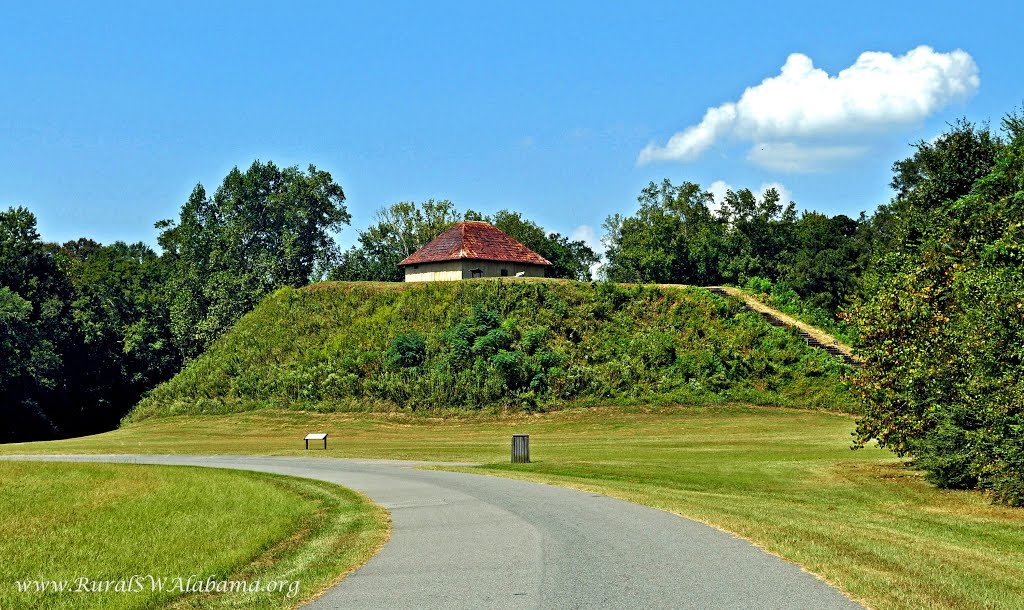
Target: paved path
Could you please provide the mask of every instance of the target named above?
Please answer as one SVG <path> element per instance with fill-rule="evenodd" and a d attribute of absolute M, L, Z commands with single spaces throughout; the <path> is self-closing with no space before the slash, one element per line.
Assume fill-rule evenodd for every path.
<path fill-rule="evenodd" d="M 718 530 L 668 513 L 595 494 L 496 477 L 414 469 L 417 463 L 346 459 L 281 457 L 120 455 L 116 456 L 32 456 L 23 459 L 123 462 L 207 466 L 270 472 L 335 482 L 365 494 L 392 512 L 393 535 L 378 555 L 306 608 L 710 608 L 845 608 L 860 608 L 835 590 L 799 568 Z"/>

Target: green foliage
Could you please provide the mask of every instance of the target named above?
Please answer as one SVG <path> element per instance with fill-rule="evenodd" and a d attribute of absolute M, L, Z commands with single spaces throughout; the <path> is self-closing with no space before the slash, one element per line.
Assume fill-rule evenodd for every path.
<path fill-rule="evenodd" d="M 777 191 L 769 188 L 759 199 L 750 190 L 728 191 L 718 211 L 712 212 L 713 200 L 711 194 L 689 182 L 676 186 L 666 179 L 660 186 L 652 183 L 639 196 L 640 209 L 632 216 L 612 215 L 605 223 L 608 264 L 604 268 L 609 280 L 622 282 L 691 284 L 703 286 L 725 283 L 744 285 L 753 279 L 784 285 L 809 306 L 825 311 L 828 324 L 834 326 L 836 313 L 855 291 L 864 266 L 869 234 L 860 230 L 863 223 L 841 215 L 832 218 L 811 211 L 797 218 L 794 203 L 782 204 Z"/>
<path fill-rule="evenodd" d="M 652 183 L 642 191 L 638 199 L 641 207 L 634 216 L 612 215 L 604 222 L 607 263 L 603 269 L 610 281 L 643 283 L 679 283 L 701 285 L 721 283 L 720 260 L 724 254 L 728 219 L 711 212 L 713 199 L 710 193 L 702 191 L 698 185 L 687 182 L 677 186 L 666 180 L 660 185 Z"/>
<path fill-rule="evenodd" d="M 35 228 L 35 216 L 21 207 L 0 214 L 0 329 L 3 333 L 0 345 L 0 440 L 22 440 L 94 433 L 111 429 L 138 400 L 143 392 L 176 372 L 179 362 L 171 345 L 163 290 L 168 269 L 145 244 L 103 246 L 86 238 L 60 246 L 41 242 Z"/>
<path fill-rule="evenodd" d="M 381 209 L 376 214 L 377 223 L 359 233 L 359 246 L 354 246 L 343 254 L 338 265 L 331 270 L 329 277 L 333 280 L 392 281 L 403 281 L 403 273 L 398 263 L 428 243 L 460 220 L 458 213 L 451 201 L 430 199 L 420 204 L 413 202 L 400 202 Z"/>
<path fill-rule="evenodd" d="M 1024 247 L 1024 123 L 1014 115 L 1005 120 L 1005 141 L 962 121 L 933 144 L 922 143 L 913 157 L 896 165 L 899 194 L 890 207 L 898 213 L 891 225 L 895 234 L 906 238 L 901 245 L 880 251 L 875 262 L 877 293 L 856 312 L 869 362 L 853 386 L 864 407 L 864 416 L 858 421 L 858 444 L 874 439 L 902 455 L 911 455 L 936 484 L 947 487 L 979 487 L 991 490 L 998 500 L 1018 505 L 1024 503 L 1020 480 L 1024 480 L 1021 422 L 1024 415 L 1024 260 L 1019 254 Z"/>
<path fill-rule="evenodd" d="M 418 366 L 422 363 L 426 355 L 426 346 L 425 337 L 417 331 L 412 331 L 405 333 L 401 333 L 389 344 L 386 354 L 386 360 L 389 367 L 396 368 L 406 368 Z"/>
<path fill-rule="evenodd" d="M 398 263 L 428 243 L 460 220 L 460 213 L 449 200 L 437 201 L 432 199 L 420 204 L 413 202 L 399 202 L 377 212 L 377 223 L 359 234 L 359 246 L 354 246 L 343 254 L 340 263 L 330 272 L 329 279 L 347 281 L 401 281 L 405 278 Z M 493 218 L 468 209 L 461 217 L 466 220 L 484 221 L 492 224 L 545 258 L 553 265 L 545 270 L 548 277 L 590 280 L 590 266 L 600 261 L 598 255 L 582 241 L 573 241 L 557 233 L 548 233 L 536 223 L 525 219 L 518 212 L 499 210 Z"/>
<path fill-rule="evenodd" d="M 198 358 L 144 399 L 130 418 L 181 413 L 238 411 L 272 405 L 327 411 L 373 408 L 440 409 L 540 408 L 569 403 L 700 402 L 738 400 L 847 409 L 851 404 L 839 377 L 848 370 L 841 362 L 807 346 L 790 332 L 767 325 L 759 316 L 699 289 L 669 289 L 548 281 L 480 281 L 417 284 L 330 283 L 277 291 Z"/>
<path fill-rule="evenodd" d="M 304 286 L 333 263 L 336 248 L 330 233 L 349 223 L 350 217 L 344 205 L 345 194 L 328 172 L 318 170 L 311 164 L 306 173 L 295 167 L 281 169 L 272 163 L 255 161 L 246 172 L 231 169 L 211 199 L 201 185 L 197 185 L 182 208 L 178 222 L 167 220 L 156 224 L 162 231 L 158 239 L 174 269 L 169 282 L 171 328 L 175 344 L 186 359 L 196 356 L 266 295 L 282 286 Z"/>
<path fill-rule="evenodd" d="M 18 207 L 0 213 L 0 326 L 4 331 L 0 346 L 0 441 L 51 437 L 75 426 L 78 419 L 77 408 L 66 391 L 79 387 L 72 378 L 76 355 L 81 353 L 81 339 L 72 321 L 70 306 L 73 296 L 73 287 L 62 270 L 60 253 L 40 240 L 34 216 L 27 209 Z"/>

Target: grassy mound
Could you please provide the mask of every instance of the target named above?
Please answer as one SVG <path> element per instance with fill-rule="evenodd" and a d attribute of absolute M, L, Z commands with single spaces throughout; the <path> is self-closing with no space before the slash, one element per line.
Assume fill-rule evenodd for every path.
<path fill-rule="evenodd" d="M 158 415 L 238 412 L 266 407 L 324 411 L 387 409 L 538 409 L 569 404 L 703 403 L 740 400 L 760 404 L 794 405 L 847 410 L 853 403 L 840 380 L 847 367 L 819 351 L 807 348 L 792 332 L 772 327 L 734 301 L 722 299 L 698 288 L 634 287 L 554 281 L 484 280 L 421 284 L 328 283 L 275 292 L 202 355 L 171 380 L 155 389 L 129 416 L 130 421 Z"/>

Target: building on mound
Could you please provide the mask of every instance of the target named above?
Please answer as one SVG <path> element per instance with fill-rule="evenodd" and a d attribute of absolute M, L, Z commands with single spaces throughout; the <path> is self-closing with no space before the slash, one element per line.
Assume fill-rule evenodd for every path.
<path fill-rule="evenodd" d="M 399 263 L 405 273 L 405 282 L 428 281 L 448 281 L 481 277 L 543 277 L 552 263 L 495 227 L 485 222 L 463 220 Z"/>

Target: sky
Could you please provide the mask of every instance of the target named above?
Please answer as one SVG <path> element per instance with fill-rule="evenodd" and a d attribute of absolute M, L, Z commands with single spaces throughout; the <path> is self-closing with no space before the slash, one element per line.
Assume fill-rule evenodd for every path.
<path fill-rule="evenodd" d="M 36 214 L 43 240 L 156 241 L 155 221 L 175 217 L 197 182 L 213 191 L 233 165 L 244 169 L 256 159 L 328 170 L 344 189 L 353 223 L 337 239 L 351 245 L 379 208 L 402 200 L 451 199 L 458 208 L 486 212 L 512 208 L 550 230 L 597 243 L 608 214 L 635 212 L 637 195 L 651 181 L 696 182 L 720 197 L 729 189 L 776 187 L 800 209 L 855 216 L 890 200 L 891 164 L 912 154 L 912 143 L 935 138 L 960 116 L 996 127 L 1007 112 L 1024 108 L 1024 70 L 1020 63 L 1020 3 L 678 2 L 313 2 L 33 3 L 0 1 L 0 207 L 25 206 Z"/>

